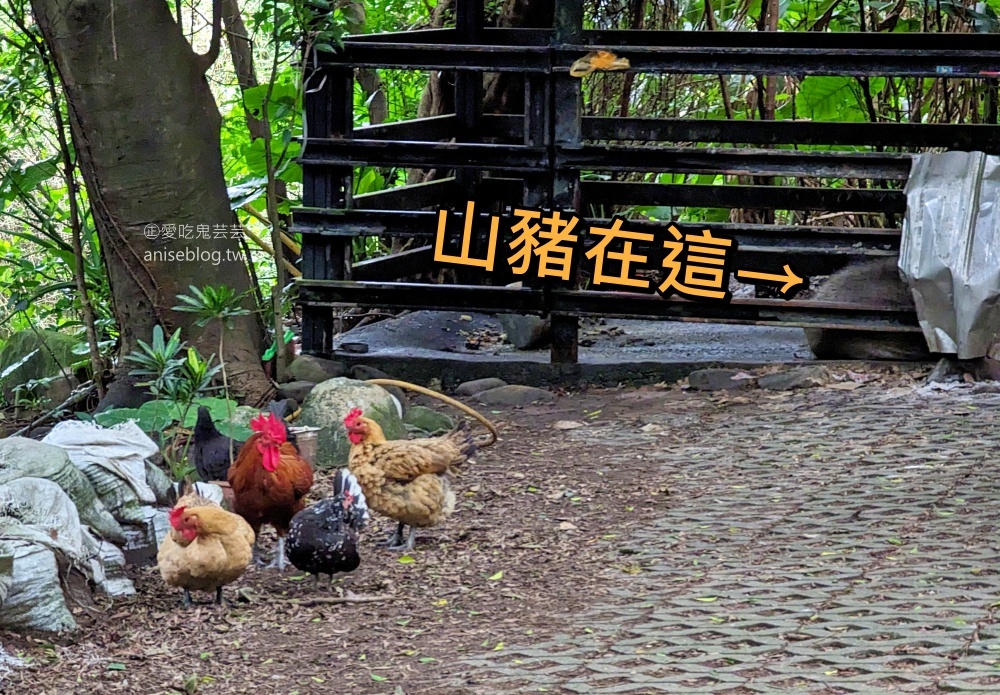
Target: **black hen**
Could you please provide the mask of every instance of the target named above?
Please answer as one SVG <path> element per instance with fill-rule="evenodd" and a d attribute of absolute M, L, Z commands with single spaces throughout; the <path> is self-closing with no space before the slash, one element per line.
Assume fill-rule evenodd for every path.
<path fill-rule="evenodd" d="M 194 466 L 202 481 L 225 481 L 231 461 L 230 456 L 230 443 L 232 440 L 232 450 L 234 456 L 238 454 L 243 442 L 235 441 L 219 432 L 215 426 L 210 412 L 207 407 L 201 406 L 198 410 L 198 415 L 189 452 L 189 459 Z"/>
<path fill-rule="evenodd" d="M 289 561 L 298 569 L 315 575 L 326 574 L 349 573 L 360 565 L 358 550 L 359 533 L 369 515 L 364 495 L 357 480 L 347 469 L 338 471 L 334 480 L 334 493 L 332 497 L 321 501 L 293 516 L 286 539 L 286 551 Z"/>

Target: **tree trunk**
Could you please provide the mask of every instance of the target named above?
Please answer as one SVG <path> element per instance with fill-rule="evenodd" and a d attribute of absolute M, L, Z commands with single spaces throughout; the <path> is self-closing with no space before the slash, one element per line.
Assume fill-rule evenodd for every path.
<path fill-rule="evenodd" d="M 161 324 L 167 332 L 181 327 L 183 337 L 208 356 L 218 345 L 218 325 L 196 328 L 191 314 L 173 311 L 178 293 L 188 293 L 188 285 L 225 284 L 242 293 L 252 284 L 238 238 L 231 230 L 237 218 L 231 211 L 222 167 L 220 143 L 221 118 L 204 73 L 218 55 L 220 12 L 216 1 L 216 29 L 209 55 L 195 54 L 163 0 L 31 0 L 34 16 L 54 57 L 69 107 L 72 131 L 108 271 L 124 355 L 135 348 L 137 339 L 150 340 L 154 325 Z M 260 363 L 262 326 L 257 313 L 237 318 L 225 341 L 227 368 L 234 394 L 256 404 L 271 388 Z M 127 374 L 129 366 L 120 362 L 119 377 L 99 407 L 133 404 L 144 399 Z M 175 225 L 191 238 L 169 238 L 162 232 L 165 225 Z M 249 294 L 245 306 L 254 308 Z"/>

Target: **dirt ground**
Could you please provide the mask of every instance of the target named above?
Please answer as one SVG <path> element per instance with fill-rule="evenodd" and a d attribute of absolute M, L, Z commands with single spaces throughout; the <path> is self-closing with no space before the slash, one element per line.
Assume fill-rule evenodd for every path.
<path fill-rule="evenodd" d="M 554 404 L 486 411 L 499 426 L 501 441 L 480 453 L 457 481 L 460 508 L 443 526 L 419 533 L 417 549 L 406 556 L 373 546 L 392 526 L 377 519 L 364 538 L 362 567 L 350 577 L 318 586 L 299 572 L 252 568 L 228 593 L 235 606 L 180 609 L 180 594 L 163 586 L 155 568 L 132 569 L 138 595 L 76 610 L 82 628 L 75 636 L 53 641 L 0 634 L 3 647 L 29 664 L 9 674 L 0 691 L 49 695 L 69 693 L 331 693 L 403 695 L 491 695 L 495 693 L 676 693 L 834 695 L 873 693 L 1000 692 L 1000 585 L 996 456 L 1000 443 L 1000 384 L 923 385 L 928 368 L 874 368 L 855 365 L 832 370 L 824 385 L 790 391 L 755 389 L 703 393 L 671 385 L 562 393 Z M 322 478 L 312 497 L 327 493 L 330 480 Z"/>
<path fill-rule="evenodd" d="M 501 650 L 518 637 L 539 638 L 559 630 L 566 615 L 601 600 L 608 587 L 601 574 L 609 567 L 628 572 L 614 542 L 671 502 L 664 478 L 639 457 L 630 465 L 605 466 L 601 460 L 615 452 L 606 447 L 580 447 L 552 425 L 562 420 L 612 428 L 635 422 L 665 401 L 688 398 L 678 389 L 653 388 L 642 390 L 609 390 L 563 395 L 557 403 L 485 412 L 499 426 L 501 441 L 480 453 L 456 483 L 460 497 L 458 510 L 443 526 L 418 533 L 416 550 L 407 556 L 373 546 L 393 525 L 376 518 L 363 539 L 362 566 L 350 577 L 319 586 L 292 567 L 284 572 L 253 567 L 227 593 L 236 606 L 221 609 L 209 604 L 183 611 L 179 594 L 163 584 L 155 567 L 130 570 L 138 594 L 75 611 L 82 628 L 71 639 L 35 639 L 0 633 L 0 640 L 7 651 L 29 661 L 29 668 L 14 670 L 5 687 L 38 695 L 110 692 L 151 693 L 459 693 L 464 689 L 441 685 L 447 680 L 477 681 L 458 661 L 464 656 Z M 345 589 L 372 602 L 335 604 Z M 318 499 L 329 487 L 324 477 L 310 496 Z"/>

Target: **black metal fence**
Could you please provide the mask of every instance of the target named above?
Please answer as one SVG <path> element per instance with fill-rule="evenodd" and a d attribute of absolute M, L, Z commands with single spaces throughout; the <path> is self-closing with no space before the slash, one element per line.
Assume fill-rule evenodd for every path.
<path fill-rule="evenodd" d="M 577 317 L 604 316 L 907 331 L 918 331 L 914 313 L 878 306 L 755 297 L 718 305 L 638 293 L 567 289 L 534 280 L 520 288 L 397 282 L 431 267 L 438 207 L 465 210 L 466 200 L 477 202 L 477 228 L 486 231 L 488 214 L 506 205 L 576 210 L 581 229 L 610 222 L 583 214 L 600 206 L 641 205 L 878 213 L 891 222 L 877 228 L 735 223 L 710 224 L 713 233 L 736 239 L 741 261 L 766 270 L 790 263 L 799 275 L 824 274 L 852 258 L 897 255 L 910 156 L 881 150 L 940 148 L 1000 153 L 1000 129 L 995 125 L 861 123 L 584 117 L 580 79 L 570 75 L 569 65 L 592 50 L 607 50 L 630 60 L 632 72 L 705 74 L 993 77 L 1000 68 L 1000 46 L 993 35 L 740 32 L 613 31 L 583 29 L 582 0 L 557 0 L 553 29 L 484 28 L 482 0 L 456 0 L 456 28 L 348 37 L 341 53 L 320 55 L 320 70 L 306 99 L 306 136 L 303 148 L 304 206 L 294 211 L 294 230 L 302 233 L 302 278 L 297 282 L 304 320 L 303 349 L 310 354 L 330 354 L 334 342 L 334 307 L 355 306 L 538 314 L 553 317 L 553 362 L 576 362 Z M 456 113 L 376 126 L 353 128 L 353 78 L 355 67 L 454 72 Z M 659 172 L 850 179 L 870 182 L 867 188 L 652 183 L 580 177 L 582 172 Z M 432 168 L 452 174 L 434 181 L 353 197 L 351 176 L 359 166 Z M 525 75 L 524 114 L 482 114 L 483 73 L 511 72 Z M 415 249 L 351 265 L 352 238 L 372 235 L 418 239 Z M 859 146 L 870 151 L 805 151 L 767 148 L 792 145 Z M 663 233 L 670 222 L 631 220 L 629 230 Z M 681 232 L 700 231 L 706 224 L 677 224 Z"/>

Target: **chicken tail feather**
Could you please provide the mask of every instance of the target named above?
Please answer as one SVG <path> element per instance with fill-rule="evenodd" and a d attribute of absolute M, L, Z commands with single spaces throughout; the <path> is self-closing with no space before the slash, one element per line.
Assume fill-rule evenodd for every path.
<path fill-rule="evenodd" d="M 447 436 L 458 446 L 462 456 L 467 459 L 473 456 L 478 449 L 471 432 L 466 421 L 462 420 Z"/>
<path fill-rule="evenodd" d="M 360 514 L 363 521 L 367 521 L 370 517 L 366 499 L 362 489 L 357 479 L 347 468 L 338 471 L 334 479 L 333 486 L 333 496 L 335 497 L 344 493 L 345 491 L 350 493 L 353 498 L 353 509 Z"/>

